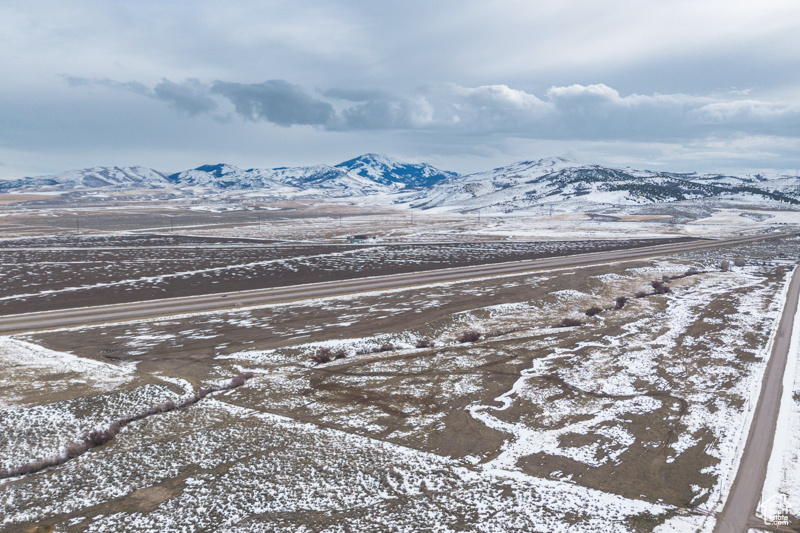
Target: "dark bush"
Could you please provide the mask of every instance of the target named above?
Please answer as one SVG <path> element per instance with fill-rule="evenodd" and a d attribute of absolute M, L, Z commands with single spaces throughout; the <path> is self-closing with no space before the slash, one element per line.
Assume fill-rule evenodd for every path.
<path fill-rule="evenodd" d="M 386 352 L 395 350 L 396 348 L 393 344 L 387 343 L 382 345 L 379 349 L 380 352 Z"/>
<path fill-rule="evenodd" d="M 318 348 L 311 358 L 315 363 L 320 364 L 326 363 L 331 361 L 333 357 L 332 349 L 328 348 Z"/>
<path fill-rule="evenodd" d="M 627 302 L 627 297 L 621 296 L 622 297 L 618 297 L 615 301 L 615 308 L 613 309 L 619 310 L 623 308 Z"/>
<path fill-rule="evenodd" d="M 434 345 L 434 341 L 429 338 L 422 338 L 424 339 L 419 339 L 416 343 L 416 347 L 419 348 L 424 348 L 433 347 Z"/>
<path fill-rule="evenodd" d="M 333 353 L 334 359 L 341 359 L 346 357 L 347 353 L 345 349 L 339 349 Z"/>
<path fill-rule="evenodd" d="M 641 290 L 643 291 L 638 291 L 635 295 L 636 298 L 644 298 L 650 295 L 647 293 L 648 292 Z"/>
<path fill-rule="evenodd" d="M 461 337 L 459 338 L 458 342 L 463 343 L 474 342 L 478 341 L 481 337 L 481 333 L 474 330 L 469 330 L 471 331 L 466 331 L 462 333 Z"/>
<path fill-rule="evenodd" d="M 655 280 L 651 282 L 651 286 L 657 291 L 664 285 L 662 281 Z"/>
<path fill-rule="evenodd" d="M 582 323 L 578 318 L 570 317 L 566 317 L 561 320 L 557 327 L 569 327 L 578 326 L 582 324 Z"/>
<path fill-rule="evenodd" d="M 735 266 L 740 267 L 741 267 L 745 266 L 746 262 L 744 258 L 742 257 L 736 257 L 733 262 Z"/>
<path fill-rule="evenodd" d="M 696 275 L 700 273 L 696 268 L 692 267 L 688 269 L 684 274 L 685 277 L 690 276 Z"/>
<path fill-rule="evenodd" d="M 593 306 L 591 307 L 585 311 L 585 315 L 589 317 L 593 317 L 603 311 L 602 310 L 601 308 L 597 306 Z"/>
<path fill-rule="evenodd" d="M 671 291 L 669 287 L 664 285 L 662 285 L 655 289 L 656 294 L 665 294 L 671 292 Z"/>

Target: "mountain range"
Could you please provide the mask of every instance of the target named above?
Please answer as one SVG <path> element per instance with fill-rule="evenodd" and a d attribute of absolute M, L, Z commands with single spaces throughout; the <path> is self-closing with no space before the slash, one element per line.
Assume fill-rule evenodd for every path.
<path fill-rule="evenodd" d="M 712 200 L 741 204 L 800 205 L 800 178 L 782 175 L 743 174 L 739 175 L 684 173 L 610 168 L 597 165 L 589 165 L 563 158 L 548 158 L 535 161 L 526 161 L 445 181 L 414 197 L 410 203 L 411 207 L 426 209 L 436 208 L 464 212 L 514 212 L 539 208 L 577 211 L 602 207 L 647 205 Z"/>
<path fill-rule="evenodd" d="M 463 212 L 510 212 L 549 209 L 576 211 L 612 207 L 692 202 L 710 200 L 748 204 L 780 206 L 800 205 L 800 178 L 786 175 L 673 173 L 660 171 L 612 168 L 582 163 L 564 158 L 552 158 L 520 162 L 488 171 L 465 175 L 441 170 L 427 164 L 410 164 L 384 155 L 367 154 L 336 165 L 243 169 L 227 164 L 206 165 L 177 173 L 169 174 L 143 167 L 98 167 L 52 175 L 0 181 L 0 192 L 57 191 L 76 195 L 100 193 L 113 195 L 114 191 L 147 190 L 166 190 L 173 196 L 249 194 L 269 199 L 374 197 L 371 201 L 409 205 L 413 208 Z"/>
<path fill-rule="evenodd" d="M 125 189 L 157 189 L 170 188 L 188 191 L 199 188 L 222 191 L 253 190 L 263 195 L 279 198 L 314 197 L 344 197 L 394 193 L 422 187 L 429 187 L 447 179 L 457 177 L 456 173 L 439 170 L 431 165 L 406 163 L 384 155 L 366 154 L 334 166 L 322 165 L 265 169 L 243 169 L 227 164 L 206 165 L 173 174 L 169 174 L 142 167 L 97 167 L 66 172 L 60 174 L 0 181 L 0 192 L 71 191 L 98 189 L 116 190 Z"/>

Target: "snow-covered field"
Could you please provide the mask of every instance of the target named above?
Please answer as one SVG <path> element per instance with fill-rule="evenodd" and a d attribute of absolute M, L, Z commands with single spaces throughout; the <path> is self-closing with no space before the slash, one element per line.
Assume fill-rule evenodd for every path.
<path fill-rule="evenodd" d="M 35 473 L 0 480 L 0 531 L 18 531 L 39 524 L 57 531 L 584 531 L 711 531 L 730 487 L 800 240 L 788 239 L 732 249 L 368 293 L 95 326 L 0 338 L 0 469 L 62 452 L 67 444 L 112 421 L 248 370 L 256 376 L 235 390 L 219 392 L 189 407 L 158 414 L 125 426 L 113 440 L 63 464 Z M 473 224 L 474 234 L 504 232 L 513 239 L 557 222 L 511 217 Z M 778 439 L 783 444 L 774 491 L 795 494 L 796 430 Z M 634 227 L 636 235 L 675 233 L 661 218 L 603 222 L 609 236 Z M 698 234 L 713 226 L 738 234 L 737 223 L 762 232 L 761 221 L 732 212 L 696 220 Z M 800 424 L 800 364 L 795 364 L 782 418 L 790 429 Z M 565 217 L 552 231 L 583 231 L 598 220 Z M 215 233 L 242 237 L 257 227 L 217 229 Z M 433 240 L 434 233 L 408 225 L 417 237 Z M 740 265 L 723 272 L 720 261 L 736 259 Z M 414 261 L 420 258 L 397 252 L 397 261 Z M 474 221 L 461 216 L 452 232 Z"/>
<path fill-rule="evenodd" d="M 375 235 L 380 242 L 426 242 L 448 240 L 462 241 L 499 239 L 518 240 L 555 240 L 570 239 L 581 240 L 688 236 L 697 237 L 712 237 L 733 236 L 742 233 L 759 233 L 773 229 L 800 225 L 800 211 L 786 210 L 706 206 L 699 204 L 680 206 L 650 206 L 639 208 L 625 208 L 609 213 L 596 214 L 591 211 L 566 213 L 550 212 L 545 208 L 537 212 L 466 214 L 414 210 L 400 211 L 389 216 L 382 214 L 351 216 L 346 218 L 344 225 L 337 216 L 320 217 L 315 219 L 277 221 L 261 225 L 196 229 L 192 233 L 199 235 L 300 240 L 317 239 L 343 239 L 349 235 L 360 234 Z"/>

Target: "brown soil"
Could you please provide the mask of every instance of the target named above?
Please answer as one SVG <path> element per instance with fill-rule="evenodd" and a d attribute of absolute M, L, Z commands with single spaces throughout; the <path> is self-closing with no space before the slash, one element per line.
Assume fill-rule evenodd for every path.
<path fill-rule="evenodd" d="M 471 309 L 476 305 L 474 291 L 484 287 L 487 282 L 464 282 L 457 285 L 464 289 L 443 300 L 439 306 L 425 309 L 414 308 L 413 301 L 420 295 L 418 287 L 387 296 L 397 308 L 401 302 L 409 302 L 408 310 L 382 319 L 357 320 L 344 327 L 326 326 L 337 321 L 342 310 L 310 307 L 300 316 L 285 315 L 286 307 L 254 309 L 248 313 L 254 318 L 268 320 L 269 328 L 254 328 L 248 325 L 231 324 L 226 320 L 236 315 L 237 311 L 186 318 L 179 321 L 163 320 L 148 327 L 154 334 L 175 336 L 141 355 L 132 355 L 124 342 L 130 337 L 131 325 L 112 325 L 69 331 L 47 332 L 31 335 L 30 339 L 53 350 L 73 352 L 107 362 L 136 361 L 138 370 L 144 373 L 162 372 L 180 375 L 196 384 L 205 379 L 219 363 L 214 357 L 246 350 L 266 350 L 290 346 L 310 339 L 296 339 L 289 333 L 302 324 L 307 329 L 320 329 L 314 332 L 314 341 L 344 338 L 355 338 L 373 335 L 377 332 L 388 333 L 419 329 L 424 336 L 437 327 L 437 319 Z M 499 286 L 495 282 L 491 292 L 481 295 L 481 306 L 539 300 L 553 290 L 583 290 L 589 277 L 607 273 L 607 266 L 577 269 L 539 286 L 526 282 L 537 277 L 529 274 L 518 276 Z M 179 334 L 186 329 L 200 329 L 213 339 L 193 339 Z M 374 305 L 381 297 L 364 297 L 351 301 L 353 307 Z M 631 268 L 646 263 L 626 263 Z M 218 317 L 224 320 L 209 321 Z"/>

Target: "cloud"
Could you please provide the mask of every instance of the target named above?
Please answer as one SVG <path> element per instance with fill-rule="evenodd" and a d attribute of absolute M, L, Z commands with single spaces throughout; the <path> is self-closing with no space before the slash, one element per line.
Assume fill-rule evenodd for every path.
<path fill-rule="evenodd" d="M 760 101 L 748 99 L 724 102 L 712 102 L 701 107 L 693 112 L 694 119 L 699 123 L 712 127 L 726 127 L 741 131 L 755 132 L 770 135 L 780 135 L 796 137 L 800 136 L 800 105 Z"/>
<path fill-rule="evenodd" d="M 405 97 L 386 94 L 377 94 L 357 100 L 351 100 L 354 104 L 340 111 L 336 119 L 327 125 L 328 129 L 340 131 L 357 130 L 393 130 L 424 129 L 432 126 L 434 118 L 433 114 L 434 110 L 430 103 L 422 96 L 415 96 Z"/>
<path fill-rule="evenodd" d="M 209 87 L 195 79 L 188 79 L 181 83 L 177 83 L 166 79 L 155 85 L 152 89 L 144 84 L 137 81 L 121 82 L 106 78 L 96 79 L 66 76 L 65 80 L 70 87 L 104 87 L 129 92 L 165 102 L 174 109 L 192 116 L 213 111 L 217 108 L 217 103 L 209 94 Z"/>
<path fill-rule="evenodd" d="M 114 89 L 118 89 L 146 96 L 153 96 L 153 91 L 143 83 L 134 81 L 126 82 L 121 82 L 107 78 L 87 78 L 71 76 L 63 76 L 70 87 L 84 87 L 99 86 Z"/>
<path fill-rule="evenodd" d="M 189 79 L 182 83 L 175 83 L 165 79 L 154 87 L 153 94 L 157 99 L 165 101 L 172 107 L 189 115 L 195 115 L 214 111 L 218 107 L 217 103 L 209 94 L 208 87 L 195 79 Z"/>
<path fill-rule="evenodd" d="M 529 138 L 563 140 L 673 142 L 714 137 L 729 138 L 744 135 L 771 135 L 800 136 L 800 105 L 778 101 L 757 100 L 746 94 L 733 93 L 705 96 L 680 94 L 622 95 L 615 89 L 603 84 L 553 86 L 541 96 L 500 84 L 471 87 L 449 84 L 422 86 L 406 95 L 380 90 L 333 88 L 313 93 L 301 86 L 285 80 L 271 80 L 254 84 L 220 81 L 207 85 L 195 79 L 175 82 L 165 79 L 151 89 L 140 82 L 119 82 L 107 79 L 94 80 L 70 77 L 66 80 L 71 87 L 101 86 L 134 93 L 165 102 L 176 110 L 193 116 L 216 111 L 220 101 L 229 100 L 238 115 L 249 122 L 268 122 L 282 127 L 311 126 L 323 131 L 415 131 L 478 137 L 502 134 Z"/>
<path fill-rule="evenodd" d="M 620 97 L 617 91 L 603 84 L 594 84 L 586 86 L 576 84 L 571 86 L 561 87 L 551 87 L 547 92 L 547 97 L 557 105 L 573 105 L 586 106 L 612 104 L 620 105 L 626 101 Z"/>
<path fill-rule="evenodd" d="M 333 107 L 330 103 L 312 97 L 301 87 L 283 80 L 270 80 L 259 84 L 247 84 L 217 81 L 211 87 L 211 92 L 225 97 L 233 103 L 237 113 L 245 119 L 255 121 L 267 121 L 281 126 L 304 125 L 322 126 L 330 123 L 335 115 Z"/>
<path fill-rule="evenodd" d="M 553 112 L 552 106 L 530 93 L 510 88 L 505 85 L 490 85 L 470 88 L 453 85 L 447 85 L 427 89 L 431 98 L 436 104 L 439 127 L 454 128 L 475 133 L 485 131 L 491 133 L 514 133 L 535 131 L 545 118 Z"/>

